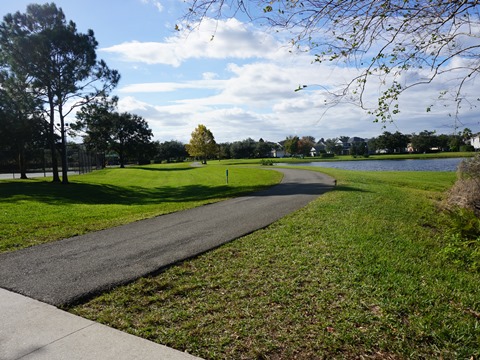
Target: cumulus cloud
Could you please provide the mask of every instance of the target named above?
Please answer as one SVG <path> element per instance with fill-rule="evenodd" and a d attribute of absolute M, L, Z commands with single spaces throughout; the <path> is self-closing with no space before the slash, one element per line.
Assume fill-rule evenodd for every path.
<path fill-rule="evenodd" d="M 218 80 L 205 79 L 205 80 L 196 81 L 174 82 L 163 82 L 141 83 L 127 85 L 119 89 L 119 93 L 149 93 L 172 92 L 187 89 L 214 89 L 223 88 L 224 81 Z"/>
<path fill-rule="evenodd" d="M 187 60 L 192 58 L 221 59 L 235 58 L 241 59 L 281 57 L 286 51 L 274 37 L 251 26 L 234 19 L 217 21 L 212 19 L 204 19 L 202 23 L 192 31 L 186 32 L 180 32 L 173 36 L 166 38 L 164 42 L 148 42 L 132 41 L 101 49 L 101 51 L 115 54 L 120 56 L 121 60 L 129 62 L 137 62 L 149 64 L 163 64 L 178 67 Z"/>
<path fill-rule="evenodd" d="M 454 123 L 449 114 L 453 110 L 439 103 L 437 94 L 459 75 L 455 70 L 426 86 L 412 88 L 400 98 L 400 112 L 395 123 L 374 123 L 374 118 L 363 109 L 346 101 L 331 107 L 328 102 L 332 100 L 331 93 L 341 89 L 363 70 L 352 67 L 312 63 L 312 57 L 307 54 L 291 54 L 273 37 L 234 19 L 217 22 L 206 19 L 200 28 L 186 35 L 179 33 L 160 42 L 130 42 L 103 49 L 107 52 L 118 54 L 126 61 L 148 64 L 161 64 L 180 67 L 188 60 L 199 59 L 223 59 L 231 62 L 218 69 L 218 61 L 212 70 L 202 68 L 201 79 L 191 80 L 127 84 L 118 90 L 122 96 L 119 105 L 123 110 L 139 114 L 147 119 L 157 139 L 164 140 L 176 139 L 187 143 L 193 130 L 200 122 L 211 129 L 219 142 L 242 140 L 248 137 L 273 141 L 279 141 L 290 135 L 330 138 L 341 136 L 373 137 L 386 131 L 409 133 L 421 131 L 425 129 L 449 133 L 448 124 Z M 381 79 L 371 78 L 363 97 L 365 107 L 375 107 L 378 103 L 378 96 L 385 87 Z M 396 79 L 405 85 L 426 78 L 428 69 L 402 75 Z M 475 117 L 475 111 L 466 111 L 465 124 Z M 468 83 L 464 91 L 476 94 L 474 83 Z M 433 104 L 437 105 L 436 114 L 426 113 L 426 108 Z M 465 59 L 453 59 L 451 66 L 465 64 Z M 304 90 L 295 92 L 296 87 L 307 85 Z M 149 101 L 139 100 L 147 94 Z M 161 94 L 156 101 L 154 93 Z"/>

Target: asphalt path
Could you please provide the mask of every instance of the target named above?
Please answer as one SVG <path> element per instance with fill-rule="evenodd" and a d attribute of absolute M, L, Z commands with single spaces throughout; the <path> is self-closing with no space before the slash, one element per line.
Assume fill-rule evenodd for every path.
<path fill-rule="evenodd" d="M 128 283 L 147 275 L 157 273 L 168 266 L 203 253 L 235 239 L 267 226 L 286 215 L 301 208 L 334 186 L 334 179 L 318 172 L 292 169 L 275 169 L 284 173 L 283 182 L 266 190 L 236 198 L 179 212 L 173 213 L 112 228 L 8 253 L 0 254 L 0 287 L 57 306 L 70 305 L 89 298 L 120 285 Z"/>

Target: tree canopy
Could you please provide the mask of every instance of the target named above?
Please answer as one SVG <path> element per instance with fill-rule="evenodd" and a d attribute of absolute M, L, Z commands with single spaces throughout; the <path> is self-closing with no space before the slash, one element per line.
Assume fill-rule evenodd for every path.
<path fill-rule="evenodd" d="M 52 154 L 54 181 L 59 181 L 56 159 L 56 144 L 55 134 L 57 130 L 56 115 L 58 115 L 59 123 L 58 127 L 62 145 L 62 181 L 68 184 L 67 169 L 66 138 L 67 125 L 65 119 L 74 109 L 87 103 L 100 96 L 104 96 L 117 85 L 120 75 L 116 70 L 109 69 L 105 62 L 96 58 L 96 49 L 98 44 L 91 29 L 84 34 L 79 33 L 73 21 L 67 21 L 61 8 L 57 8 L 53 2 L 42 5 L 34 4 L 28 5 L 25 13 L 6 14 L 0 26 L 0 70 L 4 73 L 24 76 L 26 80 L 24 91 L 33 93 L 35 97 L 43 101 L 49 122 L 49 141 Z"/>
<path fill-rule="evenodd" d="M 398 101 L 400 94 L 412 87 L 431 84 L 437 77 L 445 86 L 438 96 L 444 99 L 451 99 L 456 105 L 456 117 L 463 106 L 474 106 L 479 96 L 464 91 L 465 85 L 473 82 L 480 71 L 480 2 L 476 0 L 453 1 L 449 0 L 377 0 L 367 1 L 345 0 L 315 0 L 299 1 L 261 0 L 255 3 L 236 0 L 226 2 L 222 0 L 190 0 L 185 18 L 189 26 L 194 26 L 205 17 L 219 18 L 236 16 L 240 12 L 245 13 L 254 21 L 270 25 L 274 31 L 288 31 L 293 45 L 302 51 L 313 54 L 317 62 L 335 63 L 341 66 L 354 65 L 358 70 L 348 83 L 341 85 L 336 89 L 325 89 L 333 103 L 345 100 L 355 102 L 375 115 L 377 121 L 389 121 L 399 110 Z M 370 108 L 364 102 L 367 88 L 370 83 L 380 90 L 377 106 Z M 311 85 L 306 84 L 300 86 L 297 91 Z M 431 111 L 430 105 L 426 110 Z"/>
<path fill-rule="evenodd" d="M 123 169 L 125 165 L 127 157 L 135 157 L 138 162 L 142 162 L 143 154 L 146 154 L 153 150 L 153 144 L 149 141 L 153 135 L 146 121 L 140 116 L 126 112 L 120 113 L 116 111 L 117 98 L 113 98 L 85 105 L 77 114 L 78 121 L 71 126 L 76 132 L 84 131 L 84 141 L 90 149 L 94 149 L 97 153 L 101 152 L 112 151 L 116 152 L 119 156 L 120 165 Z"/>
<path fill-rule="evenodd" d="M 208 157 L 216 154 L 218 149 L 213 134 L 205 125 L 199 124 L 196 129 L 192 132 L 190 142 L 186 146 L 188 152 L 190 156 L 196 157 L 200 157 L 202 159 L 202 163 L 206 165 Z"/>

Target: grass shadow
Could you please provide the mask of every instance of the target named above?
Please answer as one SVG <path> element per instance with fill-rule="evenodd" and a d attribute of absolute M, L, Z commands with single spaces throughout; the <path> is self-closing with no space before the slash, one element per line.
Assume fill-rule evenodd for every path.
<path fill-rule="evenodd" d="M 369 191 L 355 187 L 340 185 L 334 188 L 335 191 L 350 192 L 366 192 L 370 193 L 372 191 Z"/>
<path fill-rule="evenodd" d="M 188 171 L 193 170 L 196 168 L 192 166 L 186 167 L 162 167 L 142 166 L 129 166 L 128 169 L 142 170 L 149 171 L 169 172 L 174 171 Z"/>
<path fill-rule="evenodd" d="M 119 187 L 114 185 L 77 183 L 73 182 L 66 186 L 61 184 L 54 184 L 46 182 L 12 181 L 1 182 L 0 191 L 0 203 L 12 203 L 33 200 L 53 205 L 58 204 L 108 204 L 131 205 L 144 205 L 165 202 L 182 202 L 201 201 L 264 190 L 265 186 L 231 187 L 224 185 L 219 186 L 189 185 L 178 187 L 166 187 L 146 188 L 133 186 L 129 187 Z"/>

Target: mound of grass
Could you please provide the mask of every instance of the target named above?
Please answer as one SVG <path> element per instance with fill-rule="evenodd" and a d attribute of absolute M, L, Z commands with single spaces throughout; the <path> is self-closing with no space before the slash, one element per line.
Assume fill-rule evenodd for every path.
<path fill-rule="evenodd" d="M 191 167 L 187 164 L 173 164 L 138 167 L 107 169 L 80 176 L 72 176 L 70 185 L 54 184 L 48 179 L 18 180 L 0 181 L 0 253 L 77 235 L 159 215 L 194 207 L 257 190 L 278 183 L 281 179 L 281 174 L 277 172 L 238 168 L 229 171 L 229 182 L 226 186 L 225 172 L 226 168 L 222 166 Z"/>
<path fill-rule="evenodd" d="M 456 179 L 453 173 L 372 173 L 321 169 L 338 180 L 337 189 L 324 195 L 309 205 L 262 230 L 167 270 L 158 276 L 146 278 L 103 295 L 83 305 L 70 309 L 74 313 L 98 321 L 139 336 L 209 359 L 289 359 L 352 358 L 395 359 L 428 358 L 461 359 L 477 358 L 480 354 L 480 274 L 461 270 L 444 261 L 440 253 L 443 245 L 435 204 Z"/>

